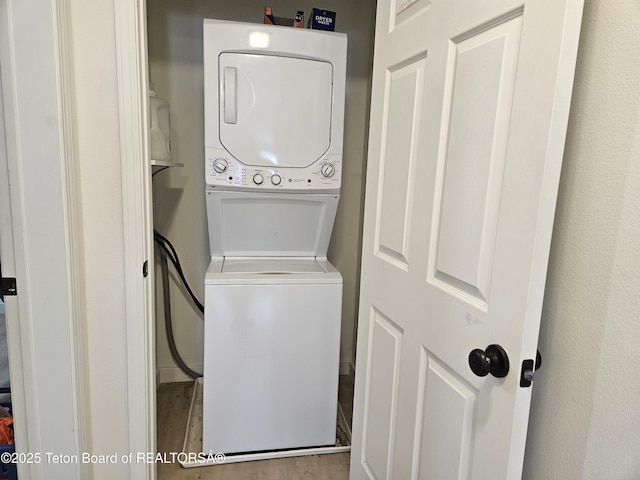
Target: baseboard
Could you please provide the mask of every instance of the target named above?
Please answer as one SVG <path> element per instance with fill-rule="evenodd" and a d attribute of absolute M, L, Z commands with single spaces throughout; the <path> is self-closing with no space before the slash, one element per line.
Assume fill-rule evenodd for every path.
<path fill-rule="evenodd" d="M 157 370 L 157 384 L 179 382 L 191 382 L 194 380 L 188 376 L 177 367 L 162 367 Z M 203 365 L 189 365 L 189 369 L 190 368 L 197 372 L 203 372 Z"/>

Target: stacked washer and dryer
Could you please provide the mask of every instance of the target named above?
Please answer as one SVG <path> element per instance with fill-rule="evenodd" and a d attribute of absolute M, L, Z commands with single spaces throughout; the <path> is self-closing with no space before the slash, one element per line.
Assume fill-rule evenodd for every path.
<path fill-rule="evenodd" d="M 326 258 L 338 202 L 341 182 L 347 38 L 344 34 L 257 24 L 204 20 L 205 147 L 206 202 L 211 258 L 205 279 L 205 340 L 203 394 L 203 451 L 234 453 L 335 445 L 341 315 L 342 277 Z"/>

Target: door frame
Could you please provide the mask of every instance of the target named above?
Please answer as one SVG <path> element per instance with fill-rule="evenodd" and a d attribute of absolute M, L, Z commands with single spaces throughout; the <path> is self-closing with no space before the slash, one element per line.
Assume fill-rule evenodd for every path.
<path fill-rule="evenodd" d="M 73 106 L 71 100 L 68 18 L 68 4 L 63 0 L 51 2 L 40 0 L 27 1 L 7 1 L 0 3 L 0 81 L 3 89 L 0 93 L 0 218 L 2 230 L 3 275 L 16 277 L 18 296 L 5 298 L 11 384 L 17 451 L 41 456 L 38 463 L 17 463 L 20 478 L 43 479 L 62 474 L 79 478 L 89 478 L 89 466 L 80 462 L 61 466 L 46 461 L 45 452 L 56 452 L 79 456 L 88 451 L 83 352 L 81 250 L 79 215 L 77 209 L 73 123 Z M 53 267 L 59 281 L 51 282 Z M 50 233 L 45 236 L 40 233 L 43 228 Z M 34 10 L 40 11 L 36 19 L 33 15 Z"/>
<path fill-rule="evenodd" d="M 25 383 L 29 383 L 30 378 L 25 378 L 21 350 L 20 307 L 17 297 L 15 301 L 5 296 L 5 315 L 7 339 L 7 347 L 11 344 L 9 352 L 9 361 L 13 408 L 14 424 L 17 451 L 30 451 L 29 435 L 26 412 L 29 408 L 25 394 Z M 7 277 L 19 277 L 14 248 L 14 236 L 9 185 L 7 143 L 5 137 L 4 104 L 3 100 L 2 75 L 4 69 L 2 65 L 2 55 L 0 52 L 0 258 L 2 262 L 2 274 Z M 20 475 L 25 475 L 24 467 L 19 471 Z M 0 20 L 1 18 L 4 12 L 0 12 Z M 0 48 L 2 48 L 2 42 L 0 38 Z M 25 271 L 22 264 L 20 270 Z"/>
<path fill-rule="evenodd" d="M 9 351 L 18 452 L 62 452 L 80 457 L 89 450 L 89 429 L 83 347 L 84 294 L 82 273 L 82 234 L 76 189 L 77 158 L 75 154 L 76 136 L 71 74 L 73 44 L 68 26 L 72 5 L 66 0 L 34 0 L 22 2 L 8 0 L 0 4 L 0 57 L 4 121 L 0 118 L 0 142 L 0 198 L 6 208 L 0 208 L 0 218 L 9 228 L 2 228 L 3 274 L 17 277 L 19 295 L 6 300 L 7 334 L 12 346 Z M 145 1 L 114 0 L 121 163 L 124 240 L 126 323 L 128 434 L 129 452 L 156 452 L 155 345 L 151 177 L 148 149 L 148 87 Z M 37 278 L 51 278 L 51 272 L 37 262 L 43 253 L 63 258 L 66 278 L 55 284 L 56 295 L 64 300 L 65 311 L 50 312 L 60 330 L 70 333 L 64 346 L 70 358 L 47 357 L 49 367 L 55 366 L 56 397 L 69 407 L 59 412 L 59 420 L 74 426 L 66 432 L 53 431 L 39 420 L 51 415 L 46 388 L 42 388 L 43 357 L 38 358 L 38 319 L 34 315 L 43 304 L 36 287 Z M 48 162 L 51 168 L 40 171 L 24 168 L 21 155 L 29 150 L 29 145 L 39 143 L 42 131 L 31 125 L 38 124 L 40 112 L 32 110 L 33 100 L 19 94 L 30 88 L 34 91 L 47 90 L 46 100 L 57 105 L 53 121 L 58 131 L 48 146 L 56 161 Z M 41 222 L 62 227 L 62 241 L 53 245 L 48 238 L 43 246 L 25 227 Z M 59 466 L 44 461 L 36 465 L 18 464 L 20 477 L 38 479 L 50 477 L 50 470 L 60 473 Z M 61 194 L 53 199 L 43 196 L 40 209 L 27 207 L 24 196 L 38 196 L 38 185 L 54 185 Z M 129 478 L 156 479 L 155 463 L 129 463 Z M 75 472 L 67 478 L 90 478 L 90 465 L 79 462 L 68 468 Z M 37 56 L 29 55 L 34 44 L 53 45 L 51 50 L 41 49 Z M 35 75 L 29 66 L 46 64 L 46 76 Z M 47 440 L 57 434 L 55 449 Z M 40 21 L 34 22 L 32 13 L 39 10 Z M 58 207 L 52 216 L 48 204 Z M 67 381 L 57 384 L 59 373 Z M 145 261 L 148 271 L 143 274 Z"/>
<path fill-rule="evenodd" d="M 149 135 L 148 102 L 148 76 L 146 18 L 146 1 L 114 0 L 116 43 L 116 54 L 122 183 L 123 229 L 125 236 L 124 248 L 125 274 L 125 292 L 127 331 L 129 438 L 129 452 L 156 452 L 156 392 L 155 343 L 153 233 L 151 170 L 148 141 Z M 157 477 L 155 463 L 130 463 L 130 478 L 153 480 Z"/>

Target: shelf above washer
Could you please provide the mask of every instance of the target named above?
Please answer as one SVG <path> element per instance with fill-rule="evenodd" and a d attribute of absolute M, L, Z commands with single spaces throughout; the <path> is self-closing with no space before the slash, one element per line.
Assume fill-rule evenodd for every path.
<path fill-rule="evenodd" d="M 184 165 L 183 163 L 173 162 L 175 161 L 157 160 L 151 160 L 151 166 L 154 167 L 183 167 Z"/>

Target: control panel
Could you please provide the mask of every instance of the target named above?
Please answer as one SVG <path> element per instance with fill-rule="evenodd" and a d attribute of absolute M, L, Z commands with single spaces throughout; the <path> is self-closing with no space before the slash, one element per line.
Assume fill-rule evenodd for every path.
<path fill-rule="evenodd" d="M 246 165 L 231 156 L 227 151 L 222 149 L 206 148 L 206 156 L 205 177 L 207 185 L 214 188 L 229 189 L 239 188 L 272 191 L 294 190 L 317 191 L 331 191 L 337 193 L 340 188 L 342 155 L 328 155 L 324 156 L 310 166 L 301 168 L 283 168 L 276 165 L 270 167 Z"/>

